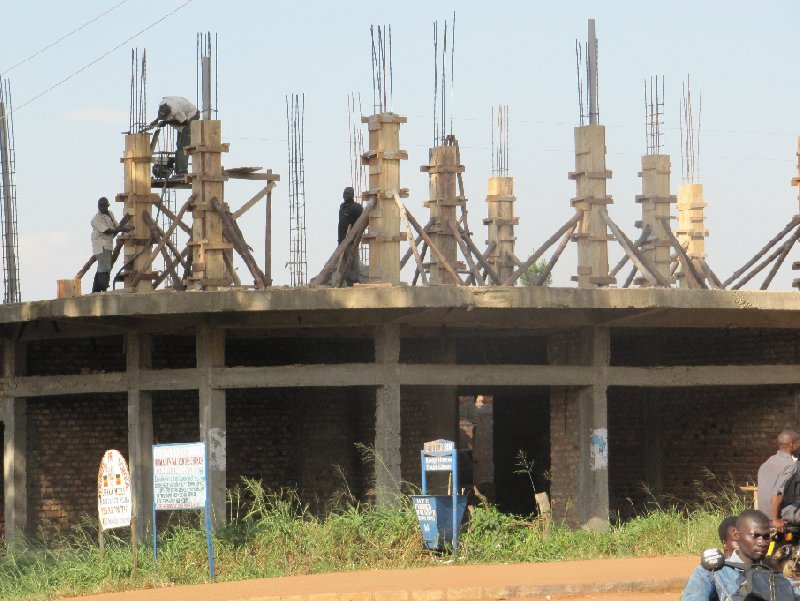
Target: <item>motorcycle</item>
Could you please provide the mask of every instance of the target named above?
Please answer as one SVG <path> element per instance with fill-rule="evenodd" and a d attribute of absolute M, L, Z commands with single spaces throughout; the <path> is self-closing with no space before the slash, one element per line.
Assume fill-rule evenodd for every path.
<path fill-rule="evenodd" d="M 774 528 L 770 528 L 770 540 L 766 555 L 766 560 L 776 569 L 782 571 L 785 576 L 793 580 L 800 580 L 800 526 L 786 526 L 783 532 L 779 532 Z"/>

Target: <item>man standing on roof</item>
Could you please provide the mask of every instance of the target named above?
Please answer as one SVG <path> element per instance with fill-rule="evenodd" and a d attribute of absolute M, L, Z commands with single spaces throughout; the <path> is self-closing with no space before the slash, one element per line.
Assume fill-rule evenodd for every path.
<path fill-rule="evenodd" d="M 354 200 L 354 188 L 347 186 L 343 192 L 343 201 L 340 205 L 339 209 L 338 232 L 338 244 L 341 244 L 362 213 L 363 209 L 362 205 Z M 345 286 L 350 286 L 360 281 L 360 262 L 358 253 L 358 249 L 355 249 L 352 261 L 349 268 L 340 274 L 341 280 Z"/>
<path fill-rule="evenodd" d="M 158 110 L 158 117 L 145 129 L 150 129 L 155 126 L 160 127 L 171 125 L 177 132 L 174 170 L 176 175 L 183 175 L 188 173 L 188 158 L 183 149 L 191 144 L 191 131 L 190 122 L 199 119 L 199 113 L 196 106 L 184 97 L 168 96 L 161 99 Z"/>
<path fill-rule="evenodd" d="M 131 226 L 120 226 L 109 209 L 109 200 L 105 197 L 101 197 L 98 201 L 98 213 L 91 219 L 92 235 L 91 233 L 92 251 L 97 260 L 97 268 L 93 284 L 92 292 L 105 292 L 109 287 L 112 262 L 112 250 L 115 236 L 119 233 L 131 231 Z"/>

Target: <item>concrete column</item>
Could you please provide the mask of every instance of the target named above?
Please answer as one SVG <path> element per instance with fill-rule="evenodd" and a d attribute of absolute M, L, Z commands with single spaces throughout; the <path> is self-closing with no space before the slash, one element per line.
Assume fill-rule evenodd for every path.
<path fill-rule="evenodd" d="M 197 366 L 200 380 L 198 384 L 199 394 L 200 439 L 207 444 L 209 465 L 209 482 L 212 506 L 212 524 L 215 529 L 225 523 L 226 510 L 226 390 L 211 388 L 210 368 L 225 367 L 225 331 L 206 324 L 202 324 L 197 327 L 196 343 Z"/>
<path fill-rule="evenodd" d="M 149 540 L 152 534 L 152 507 L 153 503 L 152 462 L 153 427 L 152 404 L 152 392 L 140 390 L 140 369 L 152 367 L 152 336 L 135 332 L 129 332 L 126 339 L 126 367 L 128 383 L 128 461 L 131 479 L 133 498 L 133 514 L 136 518 L 136 527 L 138 540 L 143 541 Z"/>
<path fill-rule="evenodd" d="M 487 258 L 487 260 L 497 273 L 501 282 L 512 275 L 516 267 L 513 259 L 515 252 L 515 240 L 514 227 L 519 224 L 519 218 L 514 216 L 514 205 L 515 201 L 513 177 L 490 177 L 488 181 L 487 202 L 487 211 L 488 217 L 482 221 L 488 228 L 487 246 L 496 243 L 494 248 Z"/>
<path fill-rule="evenodd" d="M 188 243 L 192 248 L 192 271 L 189 281 L 191 285 L 207 290 L 215 290 L 221 287 L 228 287 L 232 282 L 232 278 L 226 271 L 224 256 L 233 247 L 231 243 L 223 240 L 221 218 L 212 206 L 211 199 L 216 199 L 224 209 L 228 208 L 224 201 L 224 182 L 226 178 L 223 174 L 221 152 L 228 152 L 228 144 L 221 144 L 221 120 L 195 120 L 190 123 L 192 145 L 188 150 L 192 157 L 192 193 L 196 198 L 191 206 L 193 219 L 192 228 L 192 240 Z"/>
<path fill-rule="evenodd" d="M 594 369 L 594 384 L 586 387 L 551 387 L 551 489 L 554 517 L 558 519 L 566 518 L 569 523 L 590 529 L 605 530 L 609 525 L 607 400 L 607 375 L 610 353 L 610 337 L 608 328 L 596 327 L 578 331 L 573 334 L 551 336 L 548 352 L 550 364 L 591 365 Z"/>
<path fill-rule="evenodd" d="M 677 206 L 678 216 L 678 227 L 675 233 L 678 240 L 687 250 L 687 256 L 697 265 L 699 274 L 705 272 L 699 265 L 706 257 L 704 242 L 709 233 L 704 224 L 704 209 L 706 205 L 704 201 L 703 184 L 691 183 L 679 186 Z M 676 274 L 681 288 L 689 286 L 680 268 Z"/>
<path fill-rule="evenodd" d="M 455 270 L 463 269 L 465 265 L 458 265 L 458 244 L 450 228 L 450 224 L 457 225 L 456 208 L 465 205 L 466 199 L 458 194 L 457 178 L 459 173 L 464 173 L 464 166 L 459 164 L 459 156 L 458 147 L 454 145 L 443 145 L 429 149 L 429 164 L 421 166 L 420 171 L 429 173 L 429 185 L 430 199 L 423 204 L 429 208 L 431 225 L 429 232 L 432 241 Z M 453 281 L 444 268 L 440 264 L 439 256 L 429 250 L 428 261 L 431 284 L 452 284 Z"/>
<path fill-rule="evenodd" d="M 150 254 L 150 230 L 145 221 L 144 214 L 152 215 L 152 201 L 150 169 L 152 161 L 152 152 L 150 148 L 150 135 L 146 133 L 126 135 L 124 156 L 122 160 L 124 167 L 124 193 L 116 195 L 116 202 L 124 202 L 124 214 L 129 215 L 129 224 L 135 228 L 130 234 L 124 234 L 125 239 L 124 250 L 125 264 L 131 266 L 123 272 L 126 291 L 130 289 L 130 284 L 139 271 L 146 271 L 148 275 L 144 276 L 136 286 L 135 292 L 146 292 L 152 290 L 152 267 L 144 266 Z"/>
<path fill-rule="evenodd" d="M 400 345 L 399 328 L 397 324 L 388 324 L 375 329 L 375 367 L 383 373 L 383 384 L 377 388 L 375 418 L 375 450 L 377 454 L 375 469 L 376 493 L 377 502 L 382 505 L 397 505 L 401 479 L 401 402 L 400 387 L 396 374 L 396 367 L 399 360 Z"/>
<path fill-rule="evenodd" d="M 5 539 L 8 544 L 13 541 L 20 535 L 28 532 L 27 465 L 27 404 L 26 399 L 3 394 L 2 416 L 4 425 L 4 485 Z M 3 378 L 10 378 L 26 375 L 26 344 L 5 339 L 3 358 Z"/>
<path fill-rule="evenodd" d="M 616 279 L 609 275 L 608 254 L 608 243 L 609 237 L 606 223 L 600 216 L 599 211 L 614 201 L 606 192 L 606 180 L 611 178 L 612 172 L 606 169 L 605 158 L 606 154 L 604 126 L 595 124 L 574 128 L 576 171 L 569 173 L 569 178 L 576 181 L 576 196 L 570 201 L 576 210 L 582 212 L 583 216 L 575 236 L 578 248 L 578 260 L 577 275 L 572 278 L 578 282 L 579 287 L 600 287 L 615 283 Z"/>
<path fill-rule="evenodd" d="M 670 194 L 670 184 L 671 164 L 669 155 L 646 155 L 641 157 L 642 165 L 642 171 L 638 174 L 642 179 L 642 194 L 636 197 L 636 202 L 641 204 L 642 211 L 641 228 L 649 227 L 650 234 L 641 247 L 644 256 L 662 277 L 670 283 L 674 283 L 675 279 L 670 272 L 671 264 L 670 257 L 672 248 L 664 225 L 660 217 L 671 217 L 670 205 L 676 201 L 676 197 Z M 649 286 L 649 282 L 644 277 L 638 277 L 635 284 L 645 287 Z"/>
<path fill-rule="evenodd" d="M 369 167 L 369 190 L 361 195 L 365 201 L 375 199 L 377 205 L 370 215 L 368 229 L 362 238 L 369 246 L 369 283 L 381 283 L 400 284 L 400 241 L 407 239 L 401 233 L 399 208 L 391 195 L 395 190 L 401 198 L 407 196 L 407 190 L 400 188 L 400 161 L 408 158 L 407 152 L 400 150 L 400 125 L 407 122 L 407 118 L 391 113 L 383 113 L 361 118 L 362 122 L 368 124 L 369 134 L 369 150 L 362 155 L 362 162 Z"/>

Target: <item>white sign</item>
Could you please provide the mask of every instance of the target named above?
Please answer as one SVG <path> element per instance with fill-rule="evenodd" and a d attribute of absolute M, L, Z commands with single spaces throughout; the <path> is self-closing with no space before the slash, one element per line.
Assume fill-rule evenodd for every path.
<path fill-rule="evenodd" d="M 438 439 L 433 441 L 425 442 L 423 448 L 424 452 L 429 453 L 436 453 L 451 452 L 454 450 L 455 446 L 454 442 L 442 439 Z"/>
<path fill-rule="evenodd" d="M 599 428 L 591 431 L 590 436 L 590 469 L 593 471 L 604 470 L 608 469 L 608 464 L 609 460 L 608 453 L 608 434 L 606 428 Z"/>
<path fill-rule="evenodd" d="M 116 450 L 107 450 L 100 463 L 98 474 L 98 512 L 101 529 L 105 531 L 114 528 L 130 526 L 132 510 L 131 488 L 129 470 L 126 462 L 122 455 Z"/>
<path fill-rule="evenodd" d="M 205 443 L 195 443 L 159 445 L 153 445 L 153 470 L 154 504 L 155 510 L 192 509 L 206 508 L 206 456 Z"/>
<path fill-rule="evenodd" d="M 432 457 L 426 456 L 424 469 L 427 471 L 452 471 L 453 467 L 453 463 L 452 456 L 434 456 Z"/>

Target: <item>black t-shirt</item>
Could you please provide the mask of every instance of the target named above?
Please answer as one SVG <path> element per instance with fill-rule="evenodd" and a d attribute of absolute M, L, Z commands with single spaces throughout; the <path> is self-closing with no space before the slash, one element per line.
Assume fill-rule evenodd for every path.
<path fill-rule="evenodd" d="M 356 221 L 362 213 L 363 208 L 361 204 L 352 200 L 341 202 L 339 210 L 338 235 L 338 241 L 339 245 L 343 241 L 347 234 L 348 228 L 355 224 Z"/>

